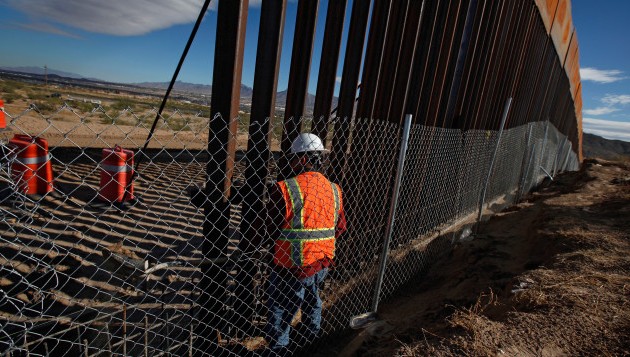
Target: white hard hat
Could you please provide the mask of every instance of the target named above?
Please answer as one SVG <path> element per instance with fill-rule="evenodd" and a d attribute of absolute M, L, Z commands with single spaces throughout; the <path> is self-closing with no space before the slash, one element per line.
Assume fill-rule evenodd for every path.
<path fill-rule="evenodd" d="M 293 142 L 291 146 L 291 153 L 294 154 L 305 152 L 327 152 L 321 140 L 318 136 L 311 133 L 301 133 Z"/>

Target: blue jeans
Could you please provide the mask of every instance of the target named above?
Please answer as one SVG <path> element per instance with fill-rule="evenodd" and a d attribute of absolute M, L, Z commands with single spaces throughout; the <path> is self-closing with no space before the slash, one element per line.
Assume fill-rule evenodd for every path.
<path fill-rule="evenodd" d="M 299 279 L 287 271 L 285 275 L 274 270 L 271 271 L 268 289 L 268 304 L 269 314 L 266 332 L 270 349 L 278 350 L 289 345 L 290 324 L 299 309 L 302 309 L 302 323 L 306 329 L 305 336 L 309 341 L 317 337 L 320 331 L 322 304 L 319 294 L 319 288 L 328 273 L 328 268 L 324 268 L 313 276 L 303 279 Z"/>

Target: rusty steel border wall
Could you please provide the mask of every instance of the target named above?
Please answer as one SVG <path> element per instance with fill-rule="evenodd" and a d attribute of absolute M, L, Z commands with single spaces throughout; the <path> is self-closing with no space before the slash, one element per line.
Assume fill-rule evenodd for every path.
<path fill-rule="evenodd" d="M 404 114 L 412 114 L 414 124 L 447 129 L 499 131 L 504 101 L 512 97 L 513 103 L 505 122 L 505 130 L 546 120 L 567 138 L 580 161 L 582 139 L 581 90 L 579 72 L 577 35 L 571 20 L 570 0 L 532 0 L 510 1 L 480 0 L 395 0 L 354 1 L 346 15 L 346 0 L 328 4 L 317 85 L 312 131 L 332 141 L 330 177 L 360 196 L 374 199 L 354 203 L 348 197 L 348 215 L 351 220 L 355 211 L 367 211 L 376 206 L 387 206 L 391 193 L 384 195 L 363 184 L 366 180 L 389 183 L 393 180 L 393 172 L 370 173 L 369 166 L 374 160 L 374 148 L 393 144 L 378 140 L 371 124 L 375 119 L 402 124 Z M 266 120 L 274 117 L 276 87 L 287 0 L 262 2 L 250 129 L 249 153 L 263 153 L 259 161 L 252 157 L 246 177 L 248 195 L 244 200 L 245 227 L 255 218 L 264 189 L 258 182 L 268 174 L 265 163 L 269 153 L 268 134 L 257 132 L 261 128 L 269 130 Z M 218 16 L 216 53 L 212 92 L 221 93 L 220 101 L 213 96 L 212 118 L 233 118 L 239 96 L 239 82 L 242 63 L 248 0 L 219 2 Z M 281 147 L 284 152 L 302 129 L 319 5 L 319 0 L 299 0 L 295 24 Z M 229 127 L 227 121 L 215 120 L 210 133 L 227 129 L 209 145 L 210 154 L 221 159 L 209 162 L 207 217 L 208 236 L 227 237 L 227 223 L 219 224 L 228 206 L 235 145 L 235 127 Z M 344 59 L 337 108 L 331 114 L 336 65 Z M 340 52 L 345 16 L 350 16 L 345 54 Z M 246 251 L 254 247 L 248 242 L 255 237 L 256 231 L 246 231 L 240 248 Z M 203 252 L 210 258 L 219 259 L 228 253 L 216 246 Z M 383 215 L 358 224 L 382 225 L 387 217 Z M 361 173 L 348 177 L 342 177 L 346 172 Z M 278 180 L 287 174 L 281 170 Z"/>
<path fill-rule="evenodd" d="M 377 119 L 401 124 L 404 114 L 413 114 L 414 124 L 445 128 L 498 130 L 503 102 L 509 97 L 515 100 L 505 125 L 510 128 L 538 121 L 549 121 L 568 138 L 581 162 L 582 124 L 582 106 L 577 35 L 571 20 L 571 6 L 568 0 L 523 0 L 519 1 L 457 0 L 393 1 L 354 1 L 348 15 L 350 19 L 345 53 L 340 53 L 346 1 L 332 2 L 328 9 L 315 97 L 313 131 L 325 138 L 332 137 L 332 179 L 348 185 L 361 186 L 361 177 L 346 183 L 340 172 L 363 170 L 368 158 L 355 151 L 353 162 L 345 162 L 346 153 L 370 143 L 370 121 Z M 248 152 L 267 153 L 269 148 L 264 134 L 255 134 L 268 118 L 273 118 L 287 1 L 263 1 L 258 39 L 250 130 L 251 136 Z M 238 106 L 248 0 L 219 3 L 213 86 L 212 118 L 234 117 Z M 296 20 L 285 111 L 282 150 L 287 150 L 292 140 L 302 129 L 319 5 L 318 0 L 300 0 Z M 214 225 L 207 233 L 225 235 L 216 223 L 224 215 L 229 197 L 235 146 L 235 128 L 220 118 L 211 123 L 211 132 L 223 132 L 222 137 L 214 137 L 209 146 L 210 153 L 217 158 L 208 165 L 210 201 L 206 208 L 207 216 Z M 255 180 L 267 174 L 264 158 L 253 163 L 247 175 L 248 184 L 254 193 L 244 204 L 255 208 L 263 189 Z M 336 66 L 344 58 L 337 109 L 331 113 Z M 215 258 L 224 255 L 216 246 L 208 255 Z M 351 136 L 349 127 L 352 116 L 358 119 Z M 326 125 L 337 118 L 333 127 Z"/>
<path fill-rule="evenodd" d="M 317 84 L 312 131 L 332 141 L 330 177 L 360 196 L 374 199 L 354 203 L 348 197 L 348 215 L 351 220 L 355 211 L 364 211 L 379 205 L 386 206 L 392 195 L 384 195 L 363 184 L 365 180 L 392 183 L 393 172 L 370 173 L 369 166 L 374 160 L 374 148 L 393 144 L 379 141 L 371 123 L 375 120 L 383 120 L 401 125 L 405 114 L 412 114 L 414 124 L 447 129 L 498 131 L 504 102 L 510 97 L 514 100 L 505 122 L 505 129 L 523 126 L 529 123 L 547 121 L 568 138 L 573 150 L 581 162 L 582 123 L 577 34 L 571 20 L 570 0 L 532 0 L 510 1 L 480 0 L 376 0 L 372 1 L 354 1 L 346 14 L 347 1 L 328 3 Z M 219 2 L 215 63 L 213 82 L 213 96 L 211 133 L 222 132 L 222 137 L 214 136 L 209 146 L 210 154 L 220 159 L 209 161 L 207 192 L 209 200 L 206 206 L 208 236 L 226 238 L 203 252 L 213 260 L 228 255 L 220 246 L 227 242 L 227 224 L 225 220 L 235 155 L 235 127 L 221 118 L 234 118 L 239 94 L 248 4 L 248 0 Z M 254 84 L 248 153 L 262 153 L 260 160 L 252 157 L 245 177 L 248 195 L 244 202 L 244 226 L 249 226 L 259 208 L 264 189 L 258 182 L 268 174 L 265 163 L 270 151 L 267 134 L 258 129 L 269 130 L 268 118 L 273 118 L 287 1 L 262 1 Z M 300 0 L 297 9 L 286 102 L 283 118 L 282 150 L 286 151 L 303 126 L 318 12 L 319 0 Z M 344 59 L 337 108 L 331 113 L 337 64 Z M 249 242 L 258 233 L 246 230 L 241 247 L 244 251 L 255 249 Z M 340 52 L 345 16 L 350 16 L 345 54 Z M 382 225 L 387 217 L 383 215 L 358 224 Z M 346 172 L 359 173 L 349 177 L 342 177 Z M 287 174 L 280 169 L 279 180 Z"/>

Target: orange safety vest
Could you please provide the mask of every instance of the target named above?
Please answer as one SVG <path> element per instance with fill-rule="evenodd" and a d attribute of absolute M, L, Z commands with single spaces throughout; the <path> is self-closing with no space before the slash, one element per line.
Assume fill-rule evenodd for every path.
<path fill-rule="evenodd" d="M 284 199 L 286 210 L 280 236 L 275 240 L 274 261 L 276 265 L 287 268 L 308 266 L 326 258 L 334 259 L 335 249 L 335 230 L 342 208 L 341 191 L 338 185 L 331 182 L 318 172 L 307 172 L 294 177 L 277 183 Z"/>

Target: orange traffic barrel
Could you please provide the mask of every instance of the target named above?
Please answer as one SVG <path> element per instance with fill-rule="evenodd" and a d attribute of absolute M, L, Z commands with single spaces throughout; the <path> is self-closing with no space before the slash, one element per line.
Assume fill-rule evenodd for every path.
<path fill-rule="evenodd" d="M 133 179 L 133 163 L 134 152 L 131 150 L 127 150 L 117 146 L 113 149 L 106 148 L 102 150 L 102 161 L 100 165 L 101 170 L 100 177 L 100 190 L 98 196 L 100 200 L 110 202 L 124 202 L 134 200 Z"/>
<path fill-rule="evenodd" d="M 53 176 L 52 167 L 48 150 L 48 143 L 46 139 L 22 134 L 15 134 L 13 138 L 9 140 L 9 145 L 14 153 L 15 157 L 11 165 L 11 172 L 12 180 L 16 183 L 17 189 L 26 194 L 45 194 L 53 191 Z"/>
<path fill-rule="evenodd" d="M 3 100 L 0 100 L 0 129 L 5 129 L 6 127 L 6 122 L 4 108 L 4 104 Z"/>

